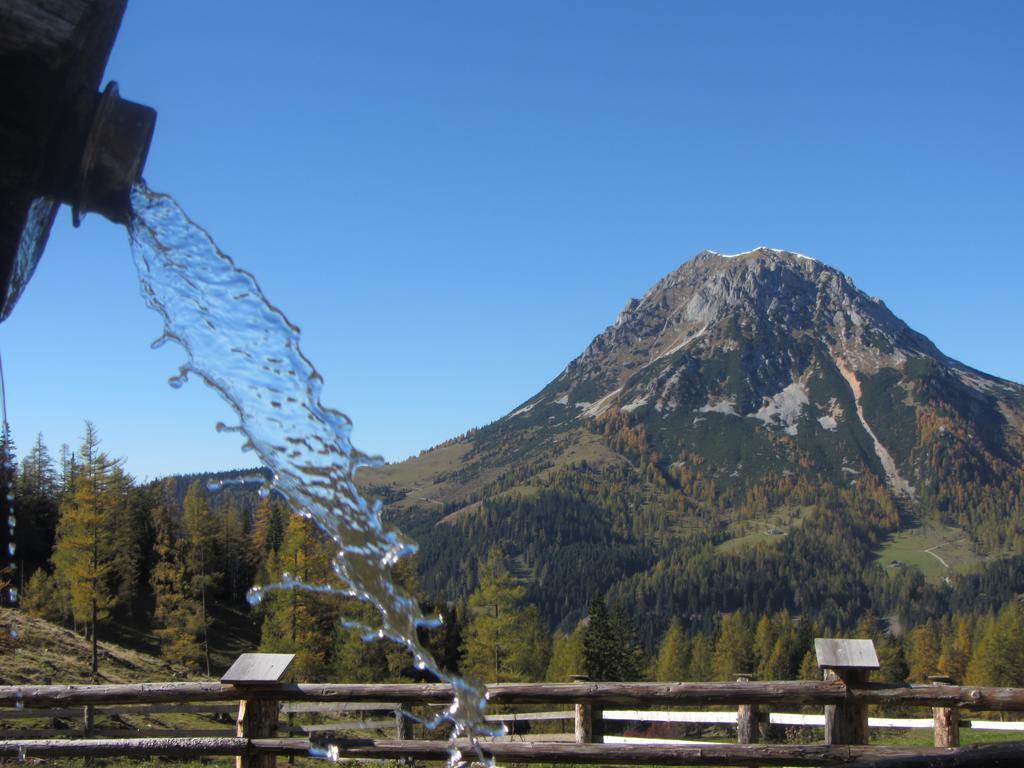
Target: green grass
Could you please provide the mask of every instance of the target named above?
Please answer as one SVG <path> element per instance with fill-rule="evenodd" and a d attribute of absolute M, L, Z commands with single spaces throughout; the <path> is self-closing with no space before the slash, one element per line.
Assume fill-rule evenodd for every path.
<path fill-rule="evenodd" d="M 813 507 L 785 507 L 778 509 L 763 519 L 739 521 L 731 524 L 727 530 L 731 537 L 717 546 L 718 551 L 726 554 L 734 553 L 743 549 L 763 543 L 776 544 L 782 541 L 792 528 L 801 526 L 806 516 Z"/>
<path fill-rule="evenodd" d="M 870 744 L 880 746 L 895 746 L 926 747 L 934 745 L 934 735 L 932 730 L 923 728 L 916 729 L 871 729 L 870 736 Z M 960 728 L 960 734 L 961 746 L 980 744 L 1014 742 L 1024 741 L 1024 732 L 1016 732 L 985 730 L 976 730 L 968 728 Z"/>
<path fill-rule="evenodd" d="M 915 527 L 902 531 L 891 537 L 877 555 L 876 562 L 885 569 L 892 569 L 906 567 L 918 567 L 927 580 L 938 584 L 945 577 L 969 571 L 981 562 L 981 557 L 974 552 L 966 534 L 960 529 L 927 521 Z"/>

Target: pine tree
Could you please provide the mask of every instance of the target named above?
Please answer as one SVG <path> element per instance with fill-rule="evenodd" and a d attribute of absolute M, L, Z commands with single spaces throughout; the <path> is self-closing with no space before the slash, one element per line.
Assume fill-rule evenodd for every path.
<path fill-rule="evenodd" d="M 547 666 L 546 648 L 537 644 L 547 641 L 535 607 L 520 607 L 526 590 L 517 584 L 505 565 L 503 555 L 499 548 L 492 548 L 487 559 L 480 567 L 477 589 L 470 595 L 468 603 L 470 613 L 464 644 L 463 672 L 480 680 L 499 682 L 538 680 L 543 677 Z"/>
<path fill-rule="evenodd" d="M 92 423 L 86 421 L 73 483 L 66 491 L 61 502 L 56 544 L 53 557 L 54 575 L 59 585 L 69 594 L 71 611 L 76 623 L 87 624 L 92 642 L 92 671 L 95 676 L 98 669 L 98 624 L 107 618 L 116 601 L 111 586 L 113 505 L 111 495 L 111 485 L 119 463 L 99 450 L 99 438 Z"/>
<path fill-rule="evenodd" d="M 691 640 L 691 647 L 689 673 L 685 679 L 692 681 L 708 681 L 712 679 L 713 671 L 713 644 L 703 632 L 697 632 Z"/>
<path fill-rule="evenodd" d="M 551 656 L 545 676 L 545 680 L 551 682 L 570 682 L 574 676 L 584 675 L 585 664 L 583 642 L 584 625 L 581 621 L 569 635 L 559 632 L 553 638 Z"/>
<path fill-rule="evenodd" d="M 909 682 L 927 682 L 928 677 L 939 672 L 938 667 L 940 652 L 939 640 L 934 623 L 929 621 L 917 627 L 910 633 L 909 642 L 910 651 L 908 661 L 909 670 L 908 677 Z"/>
<path fill-rule="evenodd" d="M 685 680 L 689 665 L 690 648 L 688 639 L 678 618 L 674 615 L 659 647 L 657 657 L 653 672 L 653 680 L 668 682 Z"/>
<path fill-rule="evenodd" d="M 585 669 L 586 675 L 593 680 L 619 680 L 619 655 L 618 640 L 605 602 L 602 596 L 597 596 L 591 603 L 586 626 L 583 635 L 583 645 Z"/>
<path fill-rule="evenodd" d="M 220 573 L 216 566 L 215 555 L 216 527 L 210 511 L 205 485 L 197 479 L 190 486 L 186 494 L 183 507 L 184 559 L 193 598 L 199 600 L 206 676 L 211 674 L 209 642 L 209 601 L 212 597 L 212 591 L 219 580 Z"/>
<path fill-rule="evenodd" d="M 733 680 L 738 672 L 753 672 L 753 656 L 754 636 L 748 616 L 741 610 L 723 617 L 718 637 L 716 641 L 712 664 L 714 678 L 718 680 Z"/>
<path fill-rule="evenodd" d="M 233 496 L 228 496 L 226 505 L 221 515 L 220 523 L 219 552 L 224 574 L 224 593 L 229 602 L 239 600 L 246 587 L 244 583 L 246 547 L 245 521 Z"/>
<path fill-rule="evenodd" d="M 167 486 L 152 514 L 153 525 L 156 533 L 153 548 L 154 563 L 150 577 L 155 603 L 153 619 L 154 631 L 160 642 L 162 656 L 172 663 L 197 671 L 204 656 L 201 640 L 202 626 L 200 606 L 194 599 L 184 563 L 184 540 L 175 519 L 173 498 Z"/>
<path fill-rule="evenodd" d="M 305 680 L 320 681 L 328 679 L 337 656 L 340 630 L 339 598 L 296 588 L 271 592 L 264 598 L 261 649 L 265 651 L 296 653 L 293 669 L 295 675 Z M 312 585 L 336 583 L 331 566 L 332 551 L 313 522 L 298 516 L 291 516 L 281 546 L 274 560 L 279 570 L 272 578 L 279 582 L 287 575 Z M 365 653 L 363 660 L 367 660 L 373 653 Z"/>
<path fill-rule="evenodd" d="M 18 555 L 26 577 L 49 562 L 53 551 L 58 515 L 58 487 L 53 462 L 43 441 L 43 435 L 39 434 L 33 447 L 23 459 L 15 493 L 18 523 L 16 538 Z"/>
<path fill-rule="evenodd" d="M 994 686 L 1019 687 L 1024 686 L 1024 611 L 1015 598 L 1005 605 L 997 616 L 986 621 L 984 632 L 977 644 L 967 670 L 967 679 L 970 684 Z"/>
<path fill-rule="evenodd" d="M 247 548 L 246 555 L 251 572 L 256 574 L 256 582 L 263 583 L 273 582 L 276 572 L 274 567 L 267 568 L 267 560 L 279 550 L 283 540 L 285 528 L 290 517 L 280 501 L 272 497 L 268 497 L 261 500 L 256 510 Z"/>
<path fill-rule="evenodd" d="M 118 606 L 126 610 L 129 615 L 133 615 L 136 601 L 143 585 L 144 550 L 148 544 L 148 500 L 144 492 L 134 487 L 134 479 L 119 467 L 114 467 L 111 476 L 108 497 L 111 510 L 112 543 L 111 574 Z"/>

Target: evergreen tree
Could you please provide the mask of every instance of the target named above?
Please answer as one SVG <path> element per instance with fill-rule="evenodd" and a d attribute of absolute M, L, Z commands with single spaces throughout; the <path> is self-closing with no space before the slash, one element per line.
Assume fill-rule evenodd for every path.
<path fill-rule="evenodd" d="M 584 654 L 585 674 L 593 680 L 619 680 L 619 654 L 618 640 L 605 602 L 602 596 L 597 596 L 591 603 L 582 641 Z"/>
<path fill-rule="evenodd" d="M 289 519 L 289 514 L 280 501 L 271 495 L 260 500 L 255 513 L 252 528 L 249 533 L 249 541 L 246 554 L 251 572 L 255 574 L 257 583 L 268 583 L 274 580 L 275 567 L 268 567 L 268 559 L 279 550 L 283 540 L 285 528 Z"/>
<path fill-rule="evenodd" d="M 38 568 L 29 580 L 24 593 L 20 602 L 21 609 L 30 614 L 56 623 L 64 618 L 70 612 L 66 594 L 59 589 L 55 579 L 48 574 L 44 568 Z"/>
<path fill-rule="evenodd" d="M 985 623 L 983 631 L 967 669 L 967 680 L 969 684 L 993 686 L 1024 687 L 1024 610 L 1016 600 L 1011 600 L 996 617 L 988 619 Z"/>
<path fill-rule="evenodd" d="M 551 682 L 570 682 L 574 676 L 584 675 L 585 663 L 583 644 L 583 636 L 586 627 L 581 621 L 572 632 L 567 635 L 561 632 L 556 633 L 553 639 L 551 656 L 544 680 Z"/>
<path fill-rule="evenodd" d="M 66 491 L 60 506 L 60 516 L 53 559 L 54 575 L 58 583 L 69 594 L 71 611 L 75 622 L 87 625 L 92 642 L 92 673 L 96 674 L 98 667 L 97 625 L 107 618 L 116 601 L 111 586 L 113 508 L 118 500 L 112 488 L 119 463 L 100 450 L 98 436 L 93 425 L 86 421 L 73 483 Z"/>
<path fill-rule="evenodd" d="M 691 646 L 689 673 L 686 679 L 692 681 L 708 681 L 712 679 L 713 671 L 713 642 L 702 632 L 698 632 L 692 637 Z"/>
<path fill-rule="evenodd" d="M 712 664 L 714 678 L 718 680 L 732 680 L 740 672 L 752 672 L 754 668 L 754 637 L 749 618 L 744 612 L 738 611 L 723 617 L 717 640 L 716 640 Z"/>
<path fill-rule="evenodd" d="M 293 670 L 296 676 L 304 680 L 321 681 L 328 679 L 337 656 L 340 628 L 339 599 L 334 596 L 297 588 L 269 592 L 264 598 L 261 649 L 270 652 L 288 652 L 296 654 Z M 314 523 L 294 514 L 289 520 L 280 549 L 275 558 L 279 572 L 273 575 L 273 581 L 280 581 L 289 576 L 311 585 L 337 584 L 331 566 L 332 551 Z M 367 651 L 362 659 L 369 665 L 373 652 Z M 366 678 L 350 678 L 354 681 L 371 682 Z"/>
<path fill-rule="evenodd" d="M 951 635 L 944 649 L 942 658 L 940 662 L 940 670 L 951 677 L 955 681 L 962 684 L 965 680 L 967 669 L 972 653 L 972 629 L 970 620 L 963 616 L 958 616 L 952 621 L 953 628 Z"/>
<path fill-rule="evenodd" d="M 204 657 L 201 639 L 203 631 L 200 606 L 193 596 L 185 566 L 184 540 L 175 519 L 173 497 L 165 486 L 162 497 L 152 513 L 155 536 L 153 551 L 155 559 L 150 578 L 155 604 L 153 619 L 154 631 L 160 642 L 161 655 L 173 664 L 197 671 Z"/>
<path fill-rule="evenodd" d="M 108 495 L 111 513 L 111 573 L 118 607 L 133 615 L 143 582 L 144 549 L 149 546 L 148 499 L 145 493 L 135 487 L 133 478 L 116 465 L 112 470 Z"/>
<path fill-rule="evenodd" d="M 584 656 L 586 675 L 595 680 L 629 681 L 638 679 L 645 665 L 644 655 L 636 640 L 635 627 L 620 607 L 610 613 L 602 597 L 598 596 L 591 604 L 583 639 Z"/>
<path fill-rule="evenodd" d="M 221 527 L 219 545 L 220 561 L 223 565 L 224 579 L 223 589 L 228 602 L 241 599 L 247 587 L 244 580 L 245 573 L 246 543 L 245 519 L 239 509 L 234 496 L 228 496 L 226 504 L 221 514 L 220 523 Z"/>
<path fill-rule="evenodd" d="M 939 673 L 938 666 L 940 659 L 940 646 L 936 627 L 933 622 L 929 621 L 915 628 L 910 634 L 909 639 L 908 680 L 912 682 L 927 682 L 928 676 Z"/>
<path fill-rule="evenodd" d="M 215 562 L 215 544 L 217 532 L 210 509 L 205 485 L 197 479 L 189 487 L 183 504 L 184 551 L 185 565 L 193 597 L 199 601 L 206 676 L 211 674 L 209 647 L 209 600 L 212 596 L 212 591 L 219 580 L 220 574 Z"/>
<path fill-rule="evenodd" d="M 499 549 L 493 547 L 485 562 L 480 565 L 477 589 L 470 595 L 468 603 L 470 614 L 465 637 L 465 649 L 462 668 L 463 672 L 480 680 L 499 682 L 538 680 L 543 677 L 547 667 L 546 634 L 541 627 L 536 607 L 520 607 L 526 590 L 517 584 L 505 565 L 503 555 Z"/>
<path fill-rule="evenodd" d="M 43 441 L 43 436 L 39 433 L 32 448 L 22 461 L 21 470 L 18 475 L 15 494 L 15 502 L 17 506 L 17 528 L 16 539 L 18 556 L 26 578 L 49 562 L 52 555 L 58 518 L 58 487 L 53 462 Z"/>
<path fill-rule="evenodd" d="M 689 641 L 678 618 L 674 616 L 660 644 L 653 672 L 653 680 L 666 682 L 685 681 L 688 670 L 690 652 Z"/>

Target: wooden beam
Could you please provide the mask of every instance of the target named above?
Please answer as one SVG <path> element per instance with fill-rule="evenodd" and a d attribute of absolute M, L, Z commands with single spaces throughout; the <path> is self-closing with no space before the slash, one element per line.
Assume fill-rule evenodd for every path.
<path fill-rule="evenodd" d="M 849 764 L 864 758 L 904 758 L 925 754 L 929 757 L 945 756 L 950 751 L 931 748 L 763 744 L 729 745 L 578 744 L 527 742 L 486 743 L 482 751 L 500 763 L 554 763 L 644 765 L 727 765 L 736 766 L 765 765 L 814 766 Z M 339 758 L 378 759 L 446 760 L 448 745 L 442 742 L 340 739 L 325 741 Z M 472 747 L 460 742 L 459 747 L 466 757 L 472 756 Z"/>
<path fill-rule="evenodd" d="M 808 745 L 716 745 L 684 746 L 515 742 L 487 744 L 485 752 L 501 762 L 586 763 L 632 765 L 792 765 L 796 766 L 845 765 L 855 768 L 961 768 L 1020 766 L 1024 760 L 1024 743 L 984 745 L 959 749 Z M 47 740 L 0 740 L 0 757 L 116 756 L 185 755 L 309 754 L 310 742 L 306 739 L 270 738 L 252 740 L 229 738 L 210 738 Z M 445 760 L 449 754 L 446 742 L 355 739 L 330 740 L 339 756 L 361 759 L 396 759 Z M 459 747 L 468 755 L 472 752 L 468 744 L 460 742 Z"/>
<path fill-rule="evenodd" d="M 501 684 L 488 687 L 489 700 L 496 704 L 586 704 L 638 708 L 662 705 L 715 705 L 762 704 L 814 705 L 850 702 L 929 707 L 955 707 L 984 710 L 1024 711 L 1024 689 L 945 685 L 897 685 L 877 683 L 861 683 L 848 687 L 841 682 L 795 681 L 761 681 L 745 683 L 587 683 Z M 0 686 L 0 707 L 48 708 L 89 704 L 128 704 L 218 701 L 261 698 L 288 701 L 327 702 L 377 702 L 386 699 L 399 703 L 450 703 L 451 687 L 437 684 L 284 684 L 274 687 L 243 688 L 214 682 L 184 682 L 79 686 Z"/>

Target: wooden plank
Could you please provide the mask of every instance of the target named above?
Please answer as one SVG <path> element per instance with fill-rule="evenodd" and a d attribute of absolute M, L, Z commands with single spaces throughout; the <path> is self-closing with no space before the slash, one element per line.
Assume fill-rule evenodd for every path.
<path fill-rule="evenodd" d="M 286 729 L 291 734 L 298 735 L 305 733 L 324 733 L 355 730 L 391 730 L 395 728 L 395 720 L 363 721 L 340 722 L 336 723 L 291 726 Z"/>
<path fill-rule="evenodd" d="M 795 681 L 755 682 L 741 683 L 586 683 L 502 684 L 489 687 L 489 700 L 495 704 L 563 704 L 589 703 L 622 708 L 631 707 L 703 705 L 727 705 L 745 703 L 811 705 L 855 701 L 866 704 L 917 706 L 953 706 L 967 709 L 1024 711 L 1024 689 L 945 685 L 899 685 L 876 683 L 861 683 L 847 687 L 843 682 Z M 264 689 L 237 687 L 214 682 L 155 683 L 84 686 L 0 686 L 0 707 L 13 707 L 19 702 L 26 709 L 95 704 L 130 704 L 184 702 L 222 702 L 230 699 L 263 698 L 293 701 L 342 703 L 377 702 L 385 699 L 416 704 L 451 701 L 450 686 L 435 684 L 282 684 Z"/>
<path fill-rule="evenodd" d="M 795 766 L 846 765 L 856 768 L 922 767 L 937 768 L 972 768 L 983 766 L 1019 766 L 1024 758 L 1024 744 L 995 744 L 956 749 L 806 745 L 739 745 L 577 744 L 528 742 L 488 743 L 485 752 L 501 762 L 520 762 L 641 765 L 791 765 Z M 258 739 L 251 742 L 237 738 L 174 738 L 166 739 L 18 740 L 0 741 L 0 757 L 119 756 L 143 757 L 153 755 L 235 755 L 258 753 L 303 755 L 308 753 L 311 743 L 305 739 Z M 448 758 L 448 746 L 445 742 L 349 739 L 332 742 L 335 754 L 341 758 L 444 760 Z M 465 754 L 473 753 L 467 742 L 458 742 Z"/>
<path fill-rule="evenodd" d="M 679 722 L 686 723 L 727 724 L 736 725 L 738 716 L 736 712 L 679 712 L 657 711 L 623 710 L 605 710 L 604 715 L 604 720 L 654 722 Z"/>
<path fill-rule="evenodd" d="M 239 686 L 258 685 L 266 685 L 279 682 L 295 658 L 295 654 L 251 653 L 242 653 L 220 679 L 222 683 Z"/>
<path fill-rule="evenodd" d="M 850 764 L 863 758 L 904 758 L 923 754 L 930 758 L 945 756 L 953 751 L 927 748 L 850 746 L 749 744 L 741 745 L 724 744 L 673 745 L 634 743 L 573 744 L 564 743 L 515 741 L 507 743 L 492 743 L 485 745 L 483 752 L 501 763 L 556 763 L 642 765 L 774 765 L 809 766 Z M 332 755 L 340 758 L 379 759 L 445 760 L 449 751 L 446 743 L 425 741 L 343 740 L 323 742 Z M 464 756 L 473 754 L 470 745 L 458 742 Z M 1015 754 L 1024 755 L 1024 745 Z"/>
<path fill-rule="evenodd" d="M 238 704 L 184 704 L 127 705 L 103 707 L 97 706 L 94 711 L 95 717 L 122 715 L 139 716 L 174 713 L 207 714 L 236 713 Z M 0 720 L 37 719 L 82 719 L 82 708 L 42 709 L 0 710 Z"/>
<path fill-rule="evenodd" d="M 508 722 L 543 721 L 574 720 L 576 714 L 572 711 L 560 711 L 558 712 L 538 712 L 516 713 L 506 713 L 490 715 L 485 716 L 485 720 L 489 722 Z M 606 712 L 605 719 L 609 719 Z"/>
<path fill-rule="evenodd" d="M 282 703 L 281 712 L 287 714 L 314 713 L 374 712 L 379 711 L 392 711 L 400 707 L 397 702 L 386 703 L 382 702 L 306 702 L 297 701 Z"/>
<path fill-rule="evenodd" d="M 815 650 L 818 666 L 824 669 L 859 669 L 876 670 L 880 668 L 873 641 L 869 639 L 848 639 L 814 638 Z"/>

